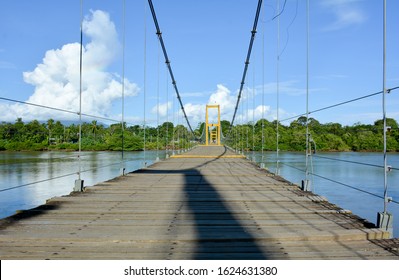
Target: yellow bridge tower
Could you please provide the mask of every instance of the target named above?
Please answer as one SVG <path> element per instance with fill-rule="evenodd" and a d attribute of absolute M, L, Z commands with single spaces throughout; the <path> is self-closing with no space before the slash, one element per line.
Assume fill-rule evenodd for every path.
<path fill-rule="evenodd" d="M 214 145 L 220 146 L 221 144 L 221 133 L 220 112 L 220 105 L 206 105 L 206 114 L 205 131 L 206 141 L 205 146 Z M 209 123 L 209 118 L 208 110 L 210 109 L 216 109 L 218 110 L 218 114 L 217 123 Z"/>

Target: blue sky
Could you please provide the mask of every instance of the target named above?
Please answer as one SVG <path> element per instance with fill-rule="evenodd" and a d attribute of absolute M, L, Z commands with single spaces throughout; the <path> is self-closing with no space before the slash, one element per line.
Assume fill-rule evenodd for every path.
<path fill-rule="evenodd" d="M 158 19 L 180 93 L 192 126 L 204 120 L 205 104 L 221 104 L 223 119 L 231 120 L 240 83 L 257 4 L 257 0 L 207 0 L 197 1 L 167 0 L 153 0 Z M 75 112 L 79 110 L 78 84 L 79 79 L 80 1 L 15 0 L 0 2 L 0 97 L 57 107 Z M 310 0 L 309 111 L 382 90 L 382 0 Z M 280 47 L 277 51 L 277 19 L 272 20 L 276 14 L 278 1 L 264 0 L 241 107 L 236 122 L 240 123 L 263 117 L 273 121 L 277 114 L 277 53 L 280 57 L 279 64 L 280 120 L 306 112 L 306 0 L 280 0 L 280 9 L 285 6 L 280 18 Z M 159 114 L 159 122 L 178 120 L 176 99 L 158 43 L 153 22 L 146 0 L 126 0 L 125 65 L 125 120 L 131 124 L 143 122 L 145 108 L 147 124 L 156 125 Z M 82 113 L 120 120 L 121 116 L 123 17 L 123 1 L 83 0 L 84 27 L 83 88 Z M 310 115 L 322 122 L 338 122 L 349 126 L 357 122 L 371 123 L 382 117 L 381 95 Z M 394 12 L 399 10 L 399 1 L 387 0 L 387 88 L 399 86 L 399 19 Z M 63 114 L 59 112 L 0 100 L 0 121 L 14 121 L 18 116 L 25 120 L 50 118 L 76 120 L 77 114 Z M 399 120 L 399 89 L 387 96 L 387 116 Z"/>

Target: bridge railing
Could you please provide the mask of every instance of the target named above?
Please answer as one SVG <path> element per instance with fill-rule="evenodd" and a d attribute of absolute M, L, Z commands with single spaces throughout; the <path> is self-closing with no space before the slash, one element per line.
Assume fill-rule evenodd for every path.
<path fill-rule="evenodd" d="M 62 109 L 0 97 L 4 101 L 13 104 L 17 103 L 47 111 L 53 116 L 55 111 L 59 113 L 59 119 L 50 119 L 46 122 L 31 120 L 26 122 L 19 118 L 14 122 L 1 121 L 0 126 L 0 150 L 4 150 L 0 155 L 0 198 L 1 202 L 0 216 L 4 217 L 12 214 L 15 210 L 32 208 L 43 203 L 50 197 L 68 194 L 73 190 L 80 191 L 85 187 L 108 180 L 151 164 L 156 161 L 184 151 L 192 147 L 195 143 L 194 139 L 185 127 L 180 124 L 176 125 L 166 121 L 156 127 L 145 126 L 141 123 L 122 122 L 116 119 L 107 118 L 82 113 L 82 123 L 78 122 L 79 113 L 69 111 Z M 73 187 L 73 182 L 80 179 L 84 181 L 82 185 Z"/>
<path fill-rule="evenodd" d="M 242 104 L 242 120 L 232 131 L 228 143 L 238 153 L 246 154 L 247 158 L 256 162 L 261 166 L 298 184 L 305 190 L 323 194 L 327 193 L 331 196 L 332 191 L 325 188 L 337 189 L 337 185 L 342 188 L 331 197 L 348 196 L 347 201 L 339 200 L 339 205 L 358 204 L 355 208 L 371 220 L 375 220 L 375 214 L 382 204 L 390 204 L 389 208 L 395 213 L 399 214 L 399 193 L 396 188 L 396 184 L 399 180 L 399 161 L 395 153 L 386 153 L 387 146 L 383 147 L 383 143 L 387 143 L 387 139 L 394 139 L 399 132 L 397 124 L 383 126 L 381 120 L 374 125 L 361 125 L 350 127 L 343 127 L 339 125 L 338 130 L 348 130 L 348 137 L 354 137 L 357 144 L 343 150 L 364 150 L 367 139 L 356 139 L 360 134 L 371 135 L 379 141 L 373 145 L 373 150 L 381 151 L 371 153 L 371 158 L 356 156 L 356 153 L 341 153 L 319 152 L 325 150 L 321 142 L 328 141 L 328 136 L 335 137 L 337 132 L 332 131 L 327 133 L 320 128 L 324 126 L 313 118 L 316 114 L 321 114 L 325 111 L 347 106 L 352 103 L 372 98 L 380 98 L 383 92 L 381 91 L 331 105 L 278 121 L 271 122 L 263 120 L 248 122 L 248 116 L 245 122 L 245 104 Z M 285 130 L 295 126 L 291 133 L 297 133 L 296 138 L 291 137 L 291 141 L 296 141 L 298 150 L 303 152 L 291 154 L 294 159 L 289 157 L 279 149 L 286 146 L 281 136 L 285 133 L 290 133 Z M 389 226 L 399 233 L 399 224 L 392 225 L 392 216 L 389 212 Z M 364 207 L 362 203 L 367 200 L 362 195 L 374 198 L 373 202 Z M 391 194 L 387 197 L 383 187 L 386 182 Z M 399 87 L 394 87 L 386 90 L 392 95 Z M 389 145 L 392 141 L 388 141 L 388 151 L 395 151 L 396 148 Z M 358 135 L 350 135 L 351 130 L 361 130 Z M 309 149 L 306 153 L 305 141 L 309 141 Z M 384 166 L 383 158 L 387 158 L 388 166 Z M 329 165 L 331 170 L 322 169 L 324 165 Z M 281 123 L 291 123 L 284 127 Z M 275 141 L 270 141 L 274 134 Z M 276 152 L 269 152 L 274 148 Z M 374 173 L 374 177 L 367 177 Z M 341 145 L 347 145 L 341 141 Z M 377 103 L 379 100 L 372 100 Z M 387 176 L 384 183 L 384 176 Z M 309 133 L 308 138 L 305 133 Z M 292 170 L 287 172 L 287 168 Z"/>

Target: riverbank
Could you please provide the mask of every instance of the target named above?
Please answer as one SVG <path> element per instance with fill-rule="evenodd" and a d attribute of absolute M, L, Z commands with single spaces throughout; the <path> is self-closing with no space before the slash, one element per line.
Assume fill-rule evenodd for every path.
<path fill-rule="evenodd" d="M 30 146 L 24 145 L 8 149 L 4 148 L 0 149 L 0 153 L 3 152 L 75 152 L 79 151 L 79 144 L 63 144 L 48 146 L 37 145 L 31 144 Z M 316 154 L 320 152 L 327 152 L 329 153 L 340 152 L 379 153 L 383 153 L 383 150 L 375 149 L 352 150 L 348 149 L 320 149 L 311 151 Z M 80 151 L 95 152 L 121 152 L 122 150 L 120 147 L 116 148 L 110 149 L 104 146 L 83 146 Z M 150 145 L 145 149 L 148 151 L 158 151 L 156 144 Z M 144 149 L 132 149 L 127 148 L 122 151 L 136 152 L 142 152 Z M 245 153 L 257 152 L 261 152 L 261 149 L 244 149 Z M 287 150 L 279 149 L 280 152 L 305 152 L 305 150 Z M 276 151 L 269 149 L 264 149 L 264 153 L 265 152 L 271 153 Z M 388 150 L 389 153 L 399 153 L 399 151 L 393 150 Z M 164 147 L 160 147 L 159 151 L 163 151 L 166 149 Z M 173 151 L 173 146 L 168 149 Z M 237 150 L 241 151 L 241 147 Z M 179 149 L 177 147 L 175 150 Z"/>
<path fill-rule="evenodd" d="M 200 124 L 194 131 L 195 136 L 184 126 L 166 122 L 156 127 L 143 127 L 139 125 L 127 126 L 122 129 L 122 125 L 119 123 L 106 126 L 95 121 L 81 124 L 81 133 L 77 124 L 65 125 L 58 121 L 48 120 L 45 124 L 35 120 L 25 124 L 20 118 L 14 123 L 0 123 L 0 150 L 18 151 L 27 150 L 31 151 L 56 150 L 78 150 L 78 143 L 81 139 L 81 149 L 89 151 L 115 151 L 120 150 L 133 151 L 163 149 L 168 146 L 174 146 L 178 149 L 187 147 L 197 138 L 204 134 L 204 123 Z M 375 121 L 374 124 L 365 124 L 357 123 L 351 126 L 344 126 L 338 123 L 329 123 L 323 124 L 312 118 L 299 117 L 288 125 L 278 124 L 279 132 L 279 149 L 287 151 L 304 151 L 306 147 L 306 136 L 308 132 L 311 140 L 311 149 L 318 151 L 382 151 L 384 147 L 383 133 L 384 129 L 384 122 L 380 120 Z M 221 120 L 222 131 L 230 132 L 230 137 L 227 143 L 230 147 L 240 149 L 249 149 L 257 151 L 264 149 L 275 151 L 276 147 L 277 123 L 259 119 L 256 123 L 238 124 L 230 128 L 230 122 Z M 399 127 L 396 120 L 387 117 L 386 123 L 387 127 L 386 143 L 388 151 L 399 152 Z"/>

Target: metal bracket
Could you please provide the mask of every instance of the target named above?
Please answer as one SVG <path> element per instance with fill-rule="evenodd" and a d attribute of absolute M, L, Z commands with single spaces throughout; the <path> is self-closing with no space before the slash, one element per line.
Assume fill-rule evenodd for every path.
<path fill-rule="evenodd" d="M 302 180 L 301 190 L 302 189 L 304 191 L 311 191 L 311 181 L 309 180 Z"/>
<path fill-rule="evenodd" d="M 394 236 L 393 235 L 393 215 L 387 212 L 378 212 L 377 215 L 377 227 L 390 233 L 390 237 Z"/>
<path fill-rule="evenodd" d="M 82 192 L 84 189 L 84 180 L 78 179 L 74 181 L 76 182 L 75 183 L 73 191 L 76 192 Z"/>

